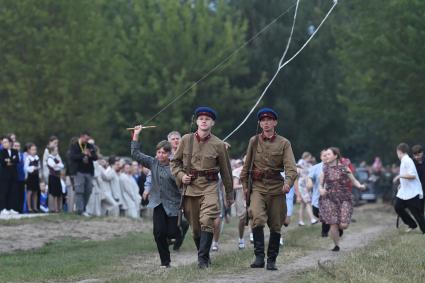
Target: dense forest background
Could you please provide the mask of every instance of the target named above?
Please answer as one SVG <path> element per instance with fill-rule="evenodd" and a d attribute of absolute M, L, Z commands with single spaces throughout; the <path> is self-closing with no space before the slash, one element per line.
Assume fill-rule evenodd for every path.
<path fill-rule="evenodd" d="M 152 153 L 156 143 L 172 130 L 188 132 L 193 109 L 199 105 L 210 105 L 220 113 L 213 133 L 222 138 L 241 121 L 274 73 L 289 36 L 295 0 L 92 0 L 22 0 L 16 1 L 0 0 L 0 133 L 15 132 L 22 143 L 32 141 L 43 147 L 52 133 L 60 137 L 62 152 L 66 149 L 69 139 L 84 130 L 90 131 L 104 154 L 128 154 L 130 134 L 124 128 L 146 121 L 279 15 L 289 9 L 277 22 L 149 123 L 159 126 L 154 130 L 147 130 L 141 134 L 145 150 Z M 260 105 L 274 107 L 280 114 L 278 132 L 291 140 L 297 158 L 304 150 L 317 154 L 325 146 L 340 146 L 345 155 L 356 161 L 363 159 L 369 161 L 380 155 L 386 162 L 395 160 L 394 148 L 400 141 L 425 144 L 425 20 L 425 1 L 417 0 L 341 0 L 328 20 L 308 47 L 280 73 Z M 293 40 L 288 56 L 296 52 L 318 25 L 333 3 L 329 0 L 301 1 Z M 231 155 L 237 157 L 244 152 L 249 137 L 255 133 L 256 123 L 254 116 L 228 141 L 232 144 Z"/>

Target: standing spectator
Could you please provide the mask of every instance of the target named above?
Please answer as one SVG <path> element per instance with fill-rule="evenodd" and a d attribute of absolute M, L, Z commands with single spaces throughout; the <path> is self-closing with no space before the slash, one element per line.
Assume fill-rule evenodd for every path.
<path fill-rule="evenodd" d="M 67 212 L 69 211 L 68 204 L 69 182 L 68 184 L 67 181 L 66 171 L 64 168 L 61 172 L 60 179 L 62 191 L 62 211 Z"/>
<path fill-rule="evenodd" d="M 14 200 L 14 193 L 18 179 L 18 173 L 17 166 L 19 162 L 19 156 L 18 151 L 12 148 L 12 140 L 8 137 L 2 137 L 2 149 L 0 153 L 0 210 L 1 215 L 19 214 L 18 212 L 12 209 Z"/>
<path fill-rule="evenodd" d="M 139 188 L 139 194 L 142 198 L 143 195 L 146 178 L 147 177 L 143 171 L 143 169 L 141 165 L 136 161 L 132 161 L 131 167 L 132 173 L 133 178 L 134 178 Z M 143 203 L 143 199 L 142 202 L 143 206 L 144 204 Z"/>
<path fill-rule="evenodd" d="M 45 183 L 42 179 L 39 185 L 40 187 L 40 210 L 45 213 L 47 213 L 49 212 L 48 201 L 48 191 Z"/>
<path fill-rule="evenodd" d="M 98 155 L 98 160 L 94 162 L 94 176 L 93 189 L 86 208 L 86 212 L 91 216 L 101 216 L 102 214 L 102 210 L 101 205 L 103 198 L 103 194 L 101 184 L 99 183 L 99 179 L 101 179 L 101 171 L 102 167 L 101 165 L 104 161 L 102 157 Z"/>
<path fill-rule="evenodd" d="M 19 212 L 19 213 L 23 213 L 24 212 L 25 192 L 25 175 L 24 162 L 25 160 L 23 152 L 21 152 L 21 146 L 20 142 L 16 141 L 15 141 L 13 145 L 13 148 L 18 151 L 19 158 L 19 162 L 17 167 L 18 171 L 18 179 L 16 187 L 16 198 L 15 205 L 12 209 Z"/>
<path fill-rule="evenodd" d="M 394 178 L 394 182 L 400 181 L 400 187 L 397 193 L 395 203 L 395 210 L 405 224 L 409 226 L 406 232 L 410 232 L 411 230 L 416 229 L 418 224 L 423 234 L 425 234 L 425 221 L 423 211 L 423 193 L 421 183 L 420 183 L 417 171 L 413 161 L 408 155 L 409 147 L 406 143 L 402 143 L 397 146 L 397 157 L 401 160 L 400 169 L 400 174 Z M 406 209 L 408 209 L 417 222 L 417 224 L 407 212 Z"/>
<path fill-rule="evenodd" d="M 67 191 L 67 203 L 68 211 L 71 212 L 75 211 L 74 205 L 75 203 L 75 187 L 74 182 L 75 176 L 77 172 L 77 163 L 72 160 L 71 155 L 71 148 L 74 143 L 77 147 L 78 145 L 78 137 L 72 137 L 70 140 L 69 146 L 66 155 L 67 164 L 66 165 L 66 172 L 69 177 L 68 181 L 67 179 L 68 186 L 72 189 Z"/>
<path fill-rule="evenodd" d="M 422 186 L 423 195 L 425 196 L 425 158 L 423 150 L 423 147 L 420 145 L 416 145 L 412 147 L 412 152 L 414 159 L 414 161 L 419 178 L 420 181 Z M 423 210 L 425 207 L 425 198 L 422 198 L 423 205 L 422 206 Z"/>
<path fill-rule="evenodd" d="M 304 212 L 305 210 L 309 216 L 310 222 L 312 225 L 317 223 L 319 220 L 315 219 L 312 210 L 312 198 L 311 193 L 307 186 L 308 180 L 308 176 L 310 168 L 312 167 L 311 162 L 312 155 L 308 152 L 304 152 L 301 159 L 299 160 L 297 165 L 298 177 L 297 181 L 298 183 L 298 193 L 297 197 L 301 204 L 299 211 L 299 220 L 298 225 L 303 226 L 305 225 L 303 220 Z"/>
<path fill-rule="evenodd" d="M 94 168 L 93 161 L 97 161 L 97 154 L 94 146 L 88 142 L 90 138 L 89 134 L 86 132 L 81 133 L 77 143 L 72 144 L 70 148 L 70 157 L 73 162 L 75 162 L 76 168 L 76 174 L 74 179 L 75 191 L 75 197 L 76 209 L 78 214 L 88 216 L 85 212 L 88 201 L 92 191 L 93 186 L 93 182 Z"/>
<path fill-rule="evenodd" d="M 51 147 L 49 150 L 49 155 L 47 159 L 47 165 L 49 170 L 48 185 L 49 197 L 52 197 L 53 207 L 52 212 L 57 213 L 61 211 L 62 205 L 62 186 L 60 177 L 61 175 L 61 170 L 64 169 L 64 165 L 58 153 L 58 147 Z"/>
<path fill-rule="evenodd" d="M 10 138 L 11 142 L 11 148 L 13 148 L 15 141 L 16 143 L 17 138 L 15 133 L 8 133 L 6 136 Z"/>
<path fill-rule="evenodd" d="M 38 204 L 39 202 L 40 186 L 39 169 L 40 171 L 40 160 L 37 154 L 37 148 L 35 144 L 31 143 L 26 145 L 27 151 L 25 162 L 25 170 L 27 177 L 26 183 L 27 185 L 27 193 L 26 198 L 27 208 L 29 213 L 35 212 L 39 212 L 39 208 Z"/>
<path fill-rule="evenodd" d="M 140 218 L 140 208 L 141 198 L 139 194 L 139 190 L 136 182 L 131 174 L 131 163 L 125 163 L 123 167 L 122 173 L 120 175 L 120 184 L 122 192 L 123 197 L 123 201 L 127 209 L 125 215 L 132 218 Z"/>
<path fill-rule="evenodd" d="M 42 169 L 43 177 L 45 182 L 48 183 L 49 174 L 49 170 L 47 164 L 47 159 L 49 155 L 49 148 L 56 147 L 60 146 L 59 145 L 59 139 L 55 136 L 51 136 L 48 141 L 48 143 L 45 149 L 43 154 L 42 165 L 43 166 Z"/>
<path fill-rule="evenodd" d="M 98 186 L 102 196 L 101 199 L 101 215 L 115 216 L 119 216 L 119 203 L 115 200 L 111 186 L 111 182 L 106 179 L 106 169 L 108 165 L 106 160 L 102 159 L 95 162 L 95 173 L 96 179 L 95 186 Z M 118 179 L 118 185 L 119 181 Z M 119 184 L 118 188 L 119 189 Z"/>
<path fill-rule="evenodd" d="M 108 160 L 109 165 L 106 169 L 106 170 L 102 172 L 102 179 L 107 185 L 108 183 L 113 198 L 117 203 L 120 209 L 122 210 L 126 210 L 127 208 L 124 203 L 123 200 L 123 196 L 122 191 L 120 185 L 120 181 L 119 177 L 121 169 L 121 163 L 119 159 L 114 156 L 110 156 Z"/>
<path fill-rule="evenodd" d="M 321 196 L 320 203 L 320 209 L 319 213 L 322 221 L 330 225 L 330 231 L 335 247 L 331 250 L 336 252 L 340 250 L 339 244 L 340 236 L 340 229 L 343 230 L 347 229 L 350 223 L 353 209 L 351 192 L 347 188 L 347 183 L 352 183 L 358 188 L 364 190 L 365 186 L 359 183 L 349 168 L 345 164 L 341 163 L 341 155 L 339 149 L 331 146 L 326 152 L 326 164 L 323 168 L 323 171 L 320 178 L 321 182 L 320 191 Z"/>

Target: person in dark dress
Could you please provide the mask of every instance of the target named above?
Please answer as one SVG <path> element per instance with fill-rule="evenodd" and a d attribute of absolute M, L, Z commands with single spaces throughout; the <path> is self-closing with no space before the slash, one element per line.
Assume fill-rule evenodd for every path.
<path fill-rule="evenodd" d="M 13 148 L 18 151 L 19 158 L 19 162 L 17 166 L 18 174 L 18 178 L 15 191 L 16 193 L 16 197 L 13 209 L 14 210 L 20 213 L 24 213 L 25 191 L 25 178 L 24 161 L 25 161 L 23 152 L 21 150 L 21 145 L 19 141 L 15 141 L 13 144 Z"/>
<path fill-rule="evenodd" d="M 60 176 L 61 174 L 61 170 L 64 169 L 64 165 L 58 153 L 58 147 L 49 148 L 49 155 L 47 159 L 47 164 L 49 171 L 48 182 L 48 186 L 49 196 L 51 196 L 53 200 L 52 202 L 53 204 L 52 212 L 58 213 L 61 209 L 62 205 L 62 188 Z"/>
<path fill-rule="evenodd" d="M 37 153 L 37 149 L 36 144 L 30 143 L 26 145 L 27 149 L 27 154 L 25 160 L 25 164 L 24 166 L 27 176 L 26 182 L 27 186 L 27 199 L 26 197 L 27 204 L 27 208 L 29 213 L 35 212 L 39 212 L 39 208 L 38 204 L 39 202 L 40 186 L 40 171 L 41 167 L 39 155 L 38 157 Z"/>
<path fill-rule="evenodd" d="M 2 150 L 0 150 L 0 212 L 2 215 L 17 214 L 19 213 L 13 210 L 14 196 L 14 190 L 16 190 L 16 186 L 18 179 L 18 173 L 17 166 L 19 162 L 19 155 L 17 150 L 11 148 L 13 143 L 9 137 L 2 137 Z"/>

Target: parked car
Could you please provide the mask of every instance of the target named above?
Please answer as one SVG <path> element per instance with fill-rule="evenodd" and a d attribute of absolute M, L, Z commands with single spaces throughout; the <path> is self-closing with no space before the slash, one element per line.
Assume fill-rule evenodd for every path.
<path fill-rule="evenodd" d="M 355 206 L 360 200 L 364 200 L 370 202 L 376 202 L 378 198 L 378 184 L 379 176 L 375 175 L 370 175 L 367 169 L 362 168 L 358 168 L 358 169 L 355 174 L 356 178 L 360 181 L 359 182 L 366 185 L 366 190 L 364 191 L 359 192 L 358 190 L 353 190 L 353 194 L 356 199 L 354 201 Z"/>

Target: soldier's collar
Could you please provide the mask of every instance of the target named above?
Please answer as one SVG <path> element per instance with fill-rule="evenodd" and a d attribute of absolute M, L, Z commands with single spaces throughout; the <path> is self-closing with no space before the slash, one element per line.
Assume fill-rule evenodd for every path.
<path fill-rule="evenodd" d="M 199 136 L 198 131 L 195 132 L 195 137 L 199 144 L 199 142 L 204 142 L 208 141 L 211 137 L 211 133 L 210 133 L 205 137 L 204 138 L 200 137 L 200 134 Z"/>
<path fill-rule="evenodd" d="M 274 133 L 270 138 L 265 136 L 264 132 L 262 132 L 261 135 L 262 140 L 266 142 L 268 141 L 269 142 L 273 142 L 276 138 L 277 135 L 275 131 Z"/>

